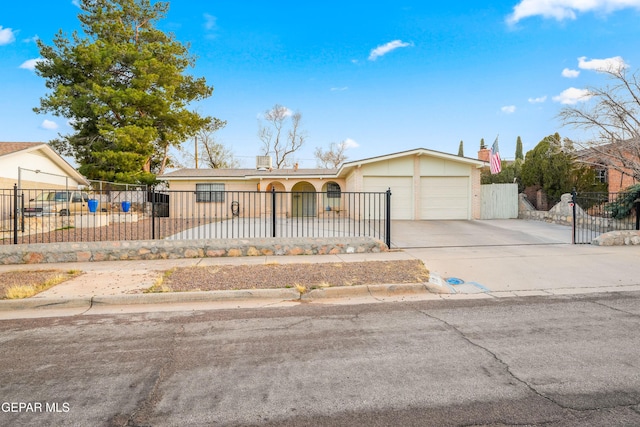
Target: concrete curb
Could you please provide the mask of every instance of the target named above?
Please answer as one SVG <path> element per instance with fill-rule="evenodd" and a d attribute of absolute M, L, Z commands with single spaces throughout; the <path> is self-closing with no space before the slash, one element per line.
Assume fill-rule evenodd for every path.
<path fill-rule="evenodd" d="M 5 311 L 9 311 L 35 309 L 56 309 L 79 308 L 84 308 L 89 309 L 92 304 L 91 298 L 38 298 L 33 298 L 10 300 L 4 300 L 0 301 L 0 312 Z"/>
<path fill-rule="evenodd" d="M 210 291 L 174 292 L 138 294 L 130 295 L 102 296 L 97 296 L 93 298 L 93 305 L 123 305 L 146 304 L 181 303 L 202 302 L 227 301 L 242 300 L 266 299 L 283 300 L 295 300 L 299 299 L 299 293 L 293 289 L 252 289 L 250 290 Z"/>
<path fill-rule="evenodd" d="M 39 309 L 89 308 L 98 306 L 119 305 L 135 305 L 204 302 L 267 300 L 294 301 L 310 301 L 324 299 L 351 298 L 360 297 L 383 297 L 396 296 L 400 294 L 431 294 L 424 283 L 410 283 L 406 284 L 359 285 L 355 286 L 315 289 L 302 295 L 296 290 L 291 288 L 279 289 L 263 289 L 215 291 L 173 292 L 103 296 L 96 296 L 89 298 L 39 298 L 35 297 L 21 300 L 6 300 L 0 301 L 0 311 Z"/>

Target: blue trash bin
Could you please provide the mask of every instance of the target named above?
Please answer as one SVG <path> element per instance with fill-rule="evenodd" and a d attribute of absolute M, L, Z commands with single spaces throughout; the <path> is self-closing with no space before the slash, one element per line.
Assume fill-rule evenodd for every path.
<path fill-rule="evenodd" d="M 98 207 L 99 201 L 95 199 L 92 199 L 88 200 L 88 206 L 89 210 L 91 213 L 95 213 L 96 212 Z"/>
<path fill-rule="evenodd" d="M 129 212 L 131 206 L 131 202 L 129 201 L 122 201 L 121 204 L 122 212 Z"/>

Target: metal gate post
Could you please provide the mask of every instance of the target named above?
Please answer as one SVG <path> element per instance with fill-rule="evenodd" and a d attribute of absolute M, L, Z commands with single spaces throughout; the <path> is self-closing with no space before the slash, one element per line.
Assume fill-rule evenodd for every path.
<path fill-rule="evenodd" d="M 276 196 L 275 187 L 272 187 L 272 192 L 271 190 L 272 196 L 272 204 L 271 208 L 272 216 L 272 237 L 275 238 L 276 236 Z"/>
<path fill-rule="evenodd" d="M 391 249 L 391 191 L 389 187 L 386 193 L 386 219 L 385 242 L 388 248 Z"/>
<path fill-rule="evenodd" d="M 640 198 L 639 198 L 634 201 L 635 203 L 636 217 L 635 226 L 635 230 L 640 230 Z"/>
<path fill-rule="evenodd" d="M 14 184 L 13 205 L 14 205 L 13 214 L 14 212 L 13 225 L 13 242 L 14 244 L 18 244 L 18 217 L 19 213 L 18 202 L 18 189 L 17 184 Z"/>
<path fill-rule="evenodd" d="M 572 244 L 576 244 L 576 207 L 577 193 L 575 188 L 574 188 L 571 194 L 572 194 Z"/>
<path fill-rule="evenodd" d="M 152 186 L 151 196 L 152 194 L 151 201 L 152 220 L 151 222 L 152 232 L 151 234 L 152 240 L 155 240 L 155 209 L 156 211 L 155 203 L 156 201 L 155 186 Z"/>

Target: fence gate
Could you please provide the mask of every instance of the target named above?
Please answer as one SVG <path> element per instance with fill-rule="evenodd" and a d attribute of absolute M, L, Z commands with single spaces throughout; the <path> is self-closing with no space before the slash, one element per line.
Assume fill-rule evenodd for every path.
<path fill-rule="evenodd" d="M 611 193 L 577 193 L 573 191 L 572 196 L 573 211 L 572 244 L 590 244 L 595 238 L 604 233 L 617 230 L 640 230 L 640 200 L 631 192 Z"/>
<path fill-rule="evenodd" d="M 508 184 L 487 184 L 481 186 L 481 219 L 513 219 L 518 218 L 518 187 L 516 183 Z"/>

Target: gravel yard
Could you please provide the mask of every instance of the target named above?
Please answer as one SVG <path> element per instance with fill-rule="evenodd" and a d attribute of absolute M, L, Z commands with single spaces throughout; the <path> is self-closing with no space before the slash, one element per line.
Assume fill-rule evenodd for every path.
<path fill-rule="evenodd" d="M 8 291 L 18 288 L 30 288 L 35 294 L 65 281 L 80 274 L 80 272 L 74 271 L 66 271 L 49 269 L 47 270 L 17 271 L 12 271 L 0 273 L 0 299 L 13 298 L 20 298 L 28 295 L 21 292 L 17 294 L 8 293 Z"/>
<path fill-rule="evenodd" d="M 166 273 L 162 281 L 151 290 L 159 292 L 176 291 L 199 291 L 253 289 L 288 288 L 303 286 L 307 289 L 335 286 L 346 286 L 370 284 L 390 284 L 428 282 L 428 271 L 421 260 L 404 260 L 402 261 L 352 262 L 346 263 L 315 263 L 248 265 L 236 266 L 220 266 L 177 268 Z"/>

